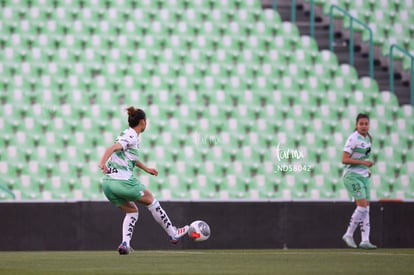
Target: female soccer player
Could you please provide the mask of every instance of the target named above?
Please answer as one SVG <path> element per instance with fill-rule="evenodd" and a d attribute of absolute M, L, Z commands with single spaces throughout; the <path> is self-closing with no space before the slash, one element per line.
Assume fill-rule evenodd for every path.
<path fill-rule="evenodd" d="M 372 139 L 369 133 L 369 117 L 365 114 L 358 114 L 356 121 L 356 129 L 348 138 L 345 144 L 344 151 L 342 157 L 342 162 L 345 166 L 343 177 L 343 181 L 350 197 L 352 197 L 356 204 L 356 208 L 351 217 L 349 225 L 346 232 L 343 236 L 343 239 L 347 245 L 352 248 L 357 248 L 353 238 L 354 231 L 359 224 L 361 235 L 361 242 L 358 246 L 363 249 L 374 249 L 378 248 L 369 241 L 370 229 L 369 207 L 370 191 L 370 180 L 369 182 L 370 172 L 369 167 L 372 167 L 374 163 L 368 160 L 371 149 L 371 145 Z"/>
<path fill-rule="evenodd" d="M 136 166 L 148 173 L 157 177 L 158 171 L 154 168 L 150 168 L 146 166 L 138 160 L 139 140 L 139 135 L 146 130 L 146 116 L 143 110 L 132 107 L 127 108 L 129 128 L 123 131 L 117 138 L 114 144 L 107 148 L 100 160 L 99 167 L 104 172 L 103 187 L 104 194 L 110 202 L 125 212 L 125 217 L 123 221 L 122 238 L 122 242 L 118 249 L 119 254 L 129 254 L 131 249 L 130 244 L 135 224 L 138 219 L 138 208 L 134 202 L 138 202 L 146 205 L 154 218 L 163 228 L 169 236 L 171 243 L 176 244 L 180 238 L 188 232 L 189 226 L 187 225 L 178 229 L 173 225 L 168 216 L 153 195 L 133 174 L 133 168 Z"/>

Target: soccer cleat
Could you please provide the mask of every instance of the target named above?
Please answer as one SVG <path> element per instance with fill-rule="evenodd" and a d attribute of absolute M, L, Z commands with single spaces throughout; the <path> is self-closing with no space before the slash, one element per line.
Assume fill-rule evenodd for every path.
<path fill-rule="evenodd" d="M 374 245 L 368 241 L 363 241 L 365 242 L 361 242 L 359 245 L 359 248 L 364 249 L 377 249 L 377 247 L 378 246 Z"/>
<path fill-rule="evenodd" d="M 128 246 L 127 247 L 126 242 L 124 242 L 118 247 L 118 251 L 120 255 L 128 255 L 130 253 L 131 249 L 132 248 Z"/>
<path fill-rule="evenodd" d="M 180 238 L 187 234 L 188 230 L 189 230 L 189 226 L 188 225 L 184 225 L 186 226 L 176 229 L 176 235 L 174 236 L 170 236 L 170 242 L 173 244 L 177 244 Z"/>
<path fill-rule="evenodd" d="M 357 248 L 357 246 L 352 236 L 350 236 L 344 235 L 342 238 L 347 245 L 348 247 L 353 248 Z"/>

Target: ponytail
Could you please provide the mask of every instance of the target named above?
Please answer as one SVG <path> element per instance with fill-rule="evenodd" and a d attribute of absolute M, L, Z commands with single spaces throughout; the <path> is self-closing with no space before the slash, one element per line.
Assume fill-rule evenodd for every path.
<path fill-rule="evenodd" d="M 146 116 L 145 112 L 141 109 L 130 106 L 126 109 L 128 114 L 128 122 L 130 127 L 133 128 L 139 124 L 140 120 L 144 119 L 145 120 L 146 120 Z"/>

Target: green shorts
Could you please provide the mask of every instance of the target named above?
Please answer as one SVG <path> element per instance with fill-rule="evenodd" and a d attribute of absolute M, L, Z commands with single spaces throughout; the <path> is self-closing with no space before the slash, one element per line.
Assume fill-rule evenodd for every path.
<path fill-rule="evenodd" d="M 127 202 L 132 201 L 137 201 L 144 195 L 144 191 L 146 188 L 137 178 L 133 177 L 127 180 L 123 180 L 113 179 L 109 177 L 103 177 L 103 191 L 105 195 L 111 203 L 118 207 Z"/>
<path fill-rule="evenodd" d="M 357 200 L 363 199 L 370 200 L 370 180 L 368 177 L 364 177 L 356 173 L 352 172 L 349 172 L 344 175 L 343 180 L 346 189 L 350 198 L 355 198 L 353 199 Z"/>

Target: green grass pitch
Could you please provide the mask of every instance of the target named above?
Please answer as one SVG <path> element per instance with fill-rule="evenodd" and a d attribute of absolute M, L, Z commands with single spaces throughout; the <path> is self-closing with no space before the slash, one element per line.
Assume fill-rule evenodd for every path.
<path fill-rule="evenodd" d="M 414 274 L 414 249 L 381 249 L 368 251 L 355 249 L 299 249 L 277 250 L 250 250 L 202 250 L 134 251 L 131 255 L 121 256 L 115 251 L 101 251 L 17 252 L 0 252 L 0 274 L 349 274 Z"/>

